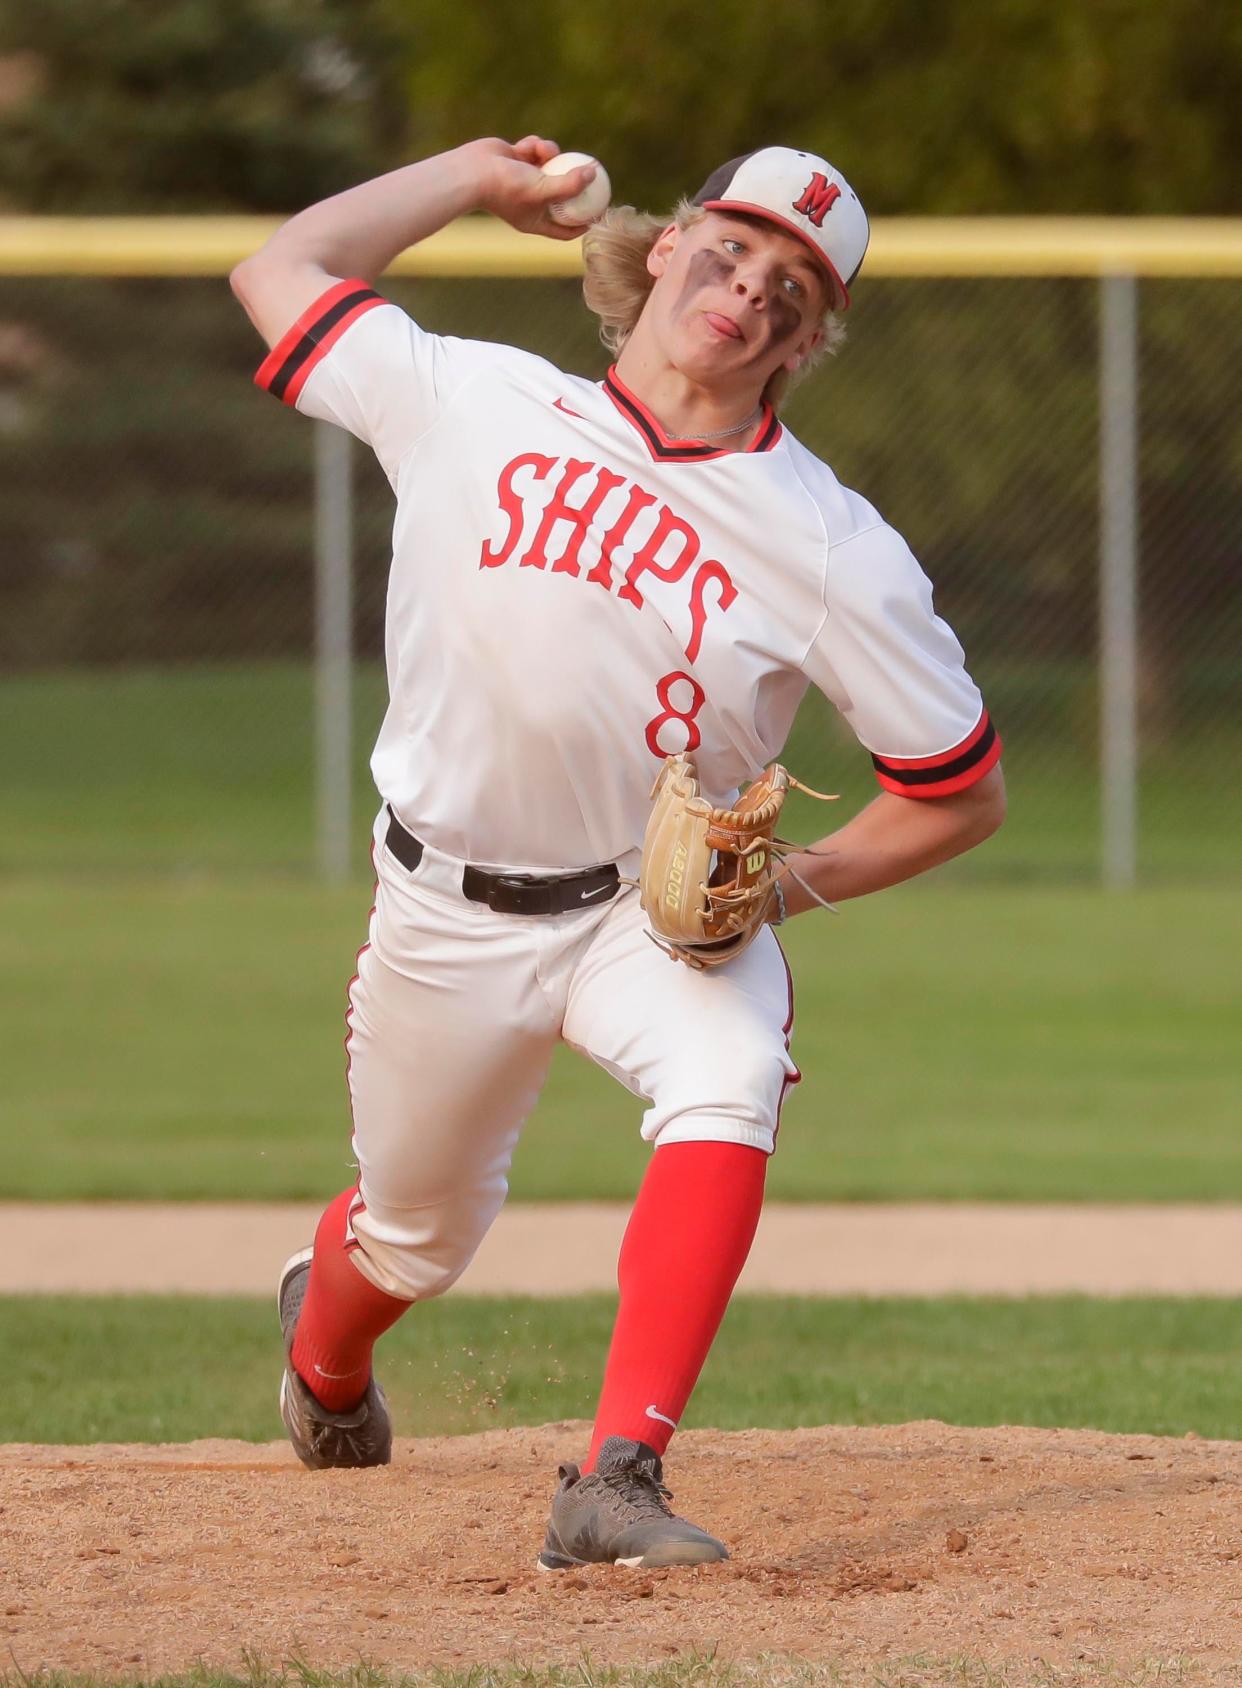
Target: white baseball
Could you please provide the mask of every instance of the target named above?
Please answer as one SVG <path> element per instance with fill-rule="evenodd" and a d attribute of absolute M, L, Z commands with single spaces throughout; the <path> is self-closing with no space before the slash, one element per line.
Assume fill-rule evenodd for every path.
<path fill-rule="evenodd" d="M 557 155 L 542 166 L 542 173 L 551 177 L 565 174 L 580 166 L 593 164 L 597 167 L 594 177 L 581 192 L 566 200 L 553 202 L 548 208 L 548 213 L 553 220 L 564 225 L 573 226 L 591 223 L 598 219 L 609 206 L 611 198 L 611 184 L 605 167 L 591 155 L 579 152 L 566 152 Z"/>

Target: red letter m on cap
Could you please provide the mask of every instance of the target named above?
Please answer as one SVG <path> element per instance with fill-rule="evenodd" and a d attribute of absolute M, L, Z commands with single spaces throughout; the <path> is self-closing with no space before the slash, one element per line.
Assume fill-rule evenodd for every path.
<path fill-rule="evenodd" d="M 824 216 L 841 194 L 840 186 L 829 184 L 823 173 L 815 172 L 798 200 L 794 202 L 794 209 L 806 215 L 809 221 L 817 227 L 822 227 Z"/>

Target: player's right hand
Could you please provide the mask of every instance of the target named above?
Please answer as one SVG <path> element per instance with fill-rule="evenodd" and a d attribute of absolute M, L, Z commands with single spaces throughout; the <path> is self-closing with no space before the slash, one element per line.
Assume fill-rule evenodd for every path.
<path fill-rule="evenodd" d="M 572 198 L 594 178 L 596 167 L 593 163 L 555 177 L 543 176 L 541 166 L 562 151 L 555 142 L 538 136 L 528 136 L 514 144 L 493 137 L 469 143 L 468 149 L 477 163 L 480 179 L 479 205 L 522 232 L 539 234 L 559 240 L 577 239 L 587 225 L 569 226 L 554 221 L 547 211 L 552 203 Z"/>

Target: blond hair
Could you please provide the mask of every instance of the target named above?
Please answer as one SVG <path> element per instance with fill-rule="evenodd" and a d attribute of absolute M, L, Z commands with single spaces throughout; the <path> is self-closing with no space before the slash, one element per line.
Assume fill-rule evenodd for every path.
<path fill-rule="evenodd" d="M 683 198 L 669 217 L 661 217 L 626 206 L 612 206 L 583 237 L 584 266 L 583 297 L 588 308 L 599 318 L 601 342 L 614 354 L 619 354 L 636 326 L 655 283 L 647 268 L 647 259 L 658 237 L 672 224 L 682 231 L 702 221 L 707 211 Z M 775 406 L 824 356 L 835 352 L 846 334 L 840 315 L 828 307 L 821 318 L 823 339 L 795 374 L 780 368 L 770 377 L 762 396 Z"/>

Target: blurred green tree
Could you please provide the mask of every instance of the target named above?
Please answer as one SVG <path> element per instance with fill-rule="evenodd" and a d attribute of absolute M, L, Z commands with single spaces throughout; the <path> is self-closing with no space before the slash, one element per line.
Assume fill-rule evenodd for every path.
<path fill-rule="evenodd" d="M 0 49 L 9 74 L 0 76 L 0 194 L 14 206 L 47 211 L 162 212 L 233 209 L 287 211 L 386 168 L 392 137 L 403 132 L 402 37 L 395 10 L 374 0 L 173 0 L 154 6 L 135 0 L 0 0 Z"/>
<path fill-rule="evenodd" d="M 1242 104 L 1236 96 L 1242 53 L 1242 8 L 1188 0 L 856 0 L 850 7 L 800 0 L 762 7 L 749 0 L 718 0 L 709 10 L 689 0 L 629 0 L 625 7 L 572 0 L 526 0 L 517 19 L 510 0 L 458 0 L 454 5 L 423 5 L 408 74 L 411 154 L 419 156 L 474 133 L 547 132 L 565 147 L 596 151 L 608 164 L 620 199 L 660 209 L 729 157 L 774 140 L 819 150 L 841 166 L 874 211 L 884 213 L 1233 213 L 1242 211 Z"/>
<path fill-rule="evenodd" d="M 1192 0 L 859 0 L 847 9 L 816 0 L 749 1 L 629 0 L 625 8 L 596 0 L 324 0 L 0 0 L 0 193 L 19 206 L 48 210 L 292 210 L 364 176 L 477 135 L 541 132 L 604 157 L 621 199 L 661 208 L 726 158 L 775 139 L 819 149 L 841 166 L 879 213 L 1242 213 L 1242 103 L 1235 97 L 1242 60 L 1242 8 Z"/>

